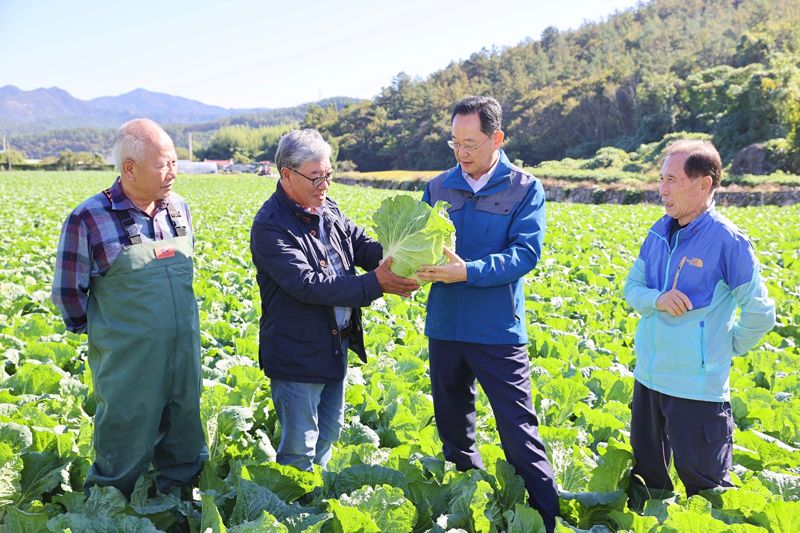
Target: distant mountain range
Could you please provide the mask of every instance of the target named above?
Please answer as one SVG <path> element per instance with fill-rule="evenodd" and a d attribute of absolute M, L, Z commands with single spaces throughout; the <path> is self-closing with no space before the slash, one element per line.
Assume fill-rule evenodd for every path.
<path fill-rule="evenodd" d="M 269 109 L 265 108 L 245 109 L 230 109 L 205 104 L 191 99 L 139 89 L 117 96 L 108 96 L 85 100 L 77 99 L 62 89 L 55 87 L 26 91 L 12 85 L 0 86 L 0 130 L 6 133 L 36 133 L 54 129 L 87 128 L 115 128 L 129 119 L 140 117 L 148 117 L 164 125 L 175 124 L 183 125 L 213 122 L 223 118 L 254 114 L 264 117 L 273 114 L 277 116 L 296 115 L 295 108 Z M 296 110 L 303 113 L 309 104 L 303 104 Z M 337 101 L 342 100 L 338 98 L 325 101 Z M 344 99 L 353 102 L 358 101 L 354 99 Z"/>
<path fill-rule="evenodd" d="M 240 125 L 255 127 L 280 125 L 302 122 L 310 106 L 314 104 L 324 107 L 334 106 L 338 110 L 360 100 L 347 97 L 335 97 L 287 108 L 227 109 L 176 96 L 139 89 L 117 96 L 96 98 L 88 101 L 75 98 L 65 91 L 56 87 L 25 91 L 11 85 L 0 87 L 0 135 L 6 136 L 14 149 L 21 151 L 31 158 L 54 156 L 65 150 L 108 153 L 116 129 L 125 121 L 139 117 L 148 117 L 163 125 L 178 146 L 186 146 L 186 132 L 193 132 L 195 141 L 204 145 L 217 130 L 225 126 Z"/>

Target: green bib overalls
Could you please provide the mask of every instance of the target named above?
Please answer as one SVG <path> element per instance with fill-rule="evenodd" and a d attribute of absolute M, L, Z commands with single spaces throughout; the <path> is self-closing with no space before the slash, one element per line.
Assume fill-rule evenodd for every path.
<path fill-rule="evenodd" d="M 137 227 L 128 213 L 120 215 L 133 244 L 124 248 L 104 276 L 93 278 L 90 286 L 88 310 L 88 360 L 92 371 L 96 404 L 94 435 L 95 460 L 86 478 L 85 488 L 94 485 L 113 485 L 129 496 L 139 476 L 153 463 L 158 471 L 157 486 L 163 493 L 175 486 L 190 484 L 208 456 L 199 408 L 201 385 L 200 336 L 198 310 L 193 290 L 192 242 L 180 220 L 180 213 L 169 205 L 169 215 L 179 237 L 143 243 Z"/>

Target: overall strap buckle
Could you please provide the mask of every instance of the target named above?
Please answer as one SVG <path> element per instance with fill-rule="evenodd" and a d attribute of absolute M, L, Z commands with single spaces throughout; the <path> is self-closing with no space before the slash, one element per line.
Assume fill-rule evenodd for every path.
<path fill-rule="evenodd" d="M 167 212 L 170 219 L 172 223 L 175 228 L 177 236 L 184 236 L 187 234 L 186 229 L 186 225 L 182 214 L 171 202 L 167 202 Z"/>
<path fill-rule="evenodd" d="M 128 236 L 132 245 L 137 245 L 142 243 L 142 238 L 139 231 L 138 227 L 129 213 L 125 212 L 126 213 L 120 215 L 121 222 L 128 234 Z"/>

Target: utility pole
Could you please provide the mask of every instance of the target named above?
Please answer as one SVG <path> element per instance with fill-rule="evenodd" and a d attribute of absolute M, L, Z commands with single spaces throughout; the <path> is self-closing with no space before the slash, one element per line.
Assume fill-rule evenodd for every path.
<path fill-rule="evenodd" d="M 192 133 L 188 131 L 188 145 L 189 157 L 189 161 L 193 161 L 193 150 Z"/>
<path fill-rule="evenodd" d="M 6 153 L 7 157 L 7 171 L 11 171 L 12 167 L 11 164 L 11 160 L 10 143 L 7 143 L 6 138 L 7 137 L 3 136 L 3 152 Z"/>

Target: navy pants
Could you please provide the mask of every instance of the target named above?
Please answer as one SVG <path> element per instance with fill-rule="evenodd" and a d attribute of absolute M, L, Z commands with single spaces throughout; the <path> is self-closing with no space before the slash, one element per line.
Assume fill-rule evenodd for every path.
<path fill-rule="evenodd" d="M 445 459 L 454 463 L 459 470 L 482 469 L 483 464 L 475 442 L 476 426 L 475 400 L 477 391 L 476 380 L 480 383 L 491 404 L 503 449 L 508 461 L 523 479 L 529 495 L 529 504 L 540 512 L 549 532 L 554 528 L 559 509 L 558 494 L 554 474 L 545 452 L 544 444 L 538 432 L 538 419 L 532 405 L 528 354 L 525 345 L 486 345 L 429 339 L 430 371 L 436 423 Z"/>
<path fill-rule="evenodd" d="M 650 389 L 636 381 L 633 395 L 631 433 L 631 444 L 633 449 L 634 465 L 631 476 L 633 481 L 641 484 L 642 479 L 647 487 L 672 491 L 674 487 L 669 477 L 669 459 L 674 456 L 675 468 L 686 489 L 687 496 L 692 496 L 702 490 L 717 487 L 733 487 L 729 475 L 732 459 L 732 448 L 733 418 L 729 402 L 710 402 L 673 397 Z"/>

